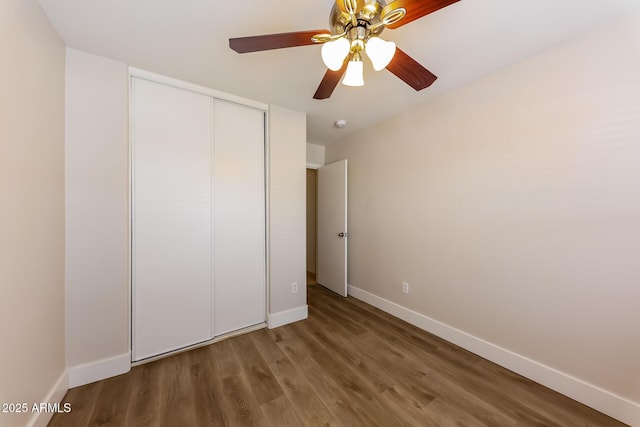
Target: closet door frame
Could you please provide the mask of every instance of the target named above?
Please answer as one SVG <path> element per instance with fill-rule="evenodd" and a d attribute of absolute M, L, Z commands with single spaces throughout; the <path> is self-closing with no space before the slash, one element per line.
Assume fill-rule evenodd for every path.
<path fill-rule="evenodd" d="M 167 356 L 214 343 L 231 336 L 263 328 L 267 326 L 268 309 L 269 305 L 270 269 L 269 261 L 270 257 L 269 248 L 269 211 L 268 207 L 269 195 L 269 135 L 268 122 L 269 108 L 268 104 L 249 99 L 169 77 L 133 67 L 129 67 L 129 181 L 128 185 L 129 203 L 129 245 L 130 251 L 129 286 L 129 317 L 128 321 L 129 349 L 132 359 L 132 366 L 150 362 Z M 265 223 L 264 228 L 264 252 L 265 256 L 264 263 L 264 299 L 265 305 L 264 309 L 265 317 L 264 322 L 240 330 L 217 336 L 213 336 L 211 340 L 206 341 L 184 348 L 154 356 L 137 361 L 133 361 L 133 319 L 134 315 L 133 286 L 133 279 L 135 271 L 135 254 L 133 248 L 134 217 L 133 170 L 133 133 L 134 129 L 133 104 L 133 84 L 134 78 L 142 79 L 212 97 L 212 105 L 215 100 L 228 102 L 255 109 L 262 112 L 264 116 L 264 216 Z M 214 305 L 214 296 L 212 291 L 212 308 Z M 212 331 L 215 328 L 212 314 Z"/>

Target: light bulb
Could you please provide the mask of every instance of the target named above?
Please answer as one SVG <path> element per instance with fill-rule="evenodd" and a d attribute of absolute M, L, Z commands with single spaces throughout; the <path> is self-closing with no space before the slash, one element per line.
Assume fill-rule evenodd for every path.
<path fill-rule="evenodd" d="M 350 44 L 348 40 L 342 37 L 335 40 L 324 43 L 322 47 L 321 54 L 324 63 L 330 70 L 337 71 L 343 66 L 344 61 L 350 50 Z"/>
<path fill-rule="evenodd" d="M 378 37 L 371 37 L 366 43 L 365 50 L 372 63 L 374 70 L 379 71 L 385 68 L 391 61 L 395 53 L 396 47 L 395 43 L 390 41 L 385 41 Z"/>
<path fill-rule="evenodd" d="M 363 73 L 363 62 L 359 57 L 355 57 L 349 62 L 347 67 L 345 76 L 343 80 L 342 79 L 342 84 L 349 86 L 364 86 Z"/>

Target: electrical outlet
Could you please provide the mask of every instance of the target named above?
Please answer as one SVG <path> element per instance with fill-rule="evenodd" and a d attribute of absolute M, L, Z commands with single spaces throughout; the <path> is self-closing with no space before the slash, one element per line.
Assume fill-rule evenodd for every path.
<path fill-rule="evenodd" d="M 409 284 L 406 282 L 402 282 L 402 292 L 408 294 L 409 292 Z"/>
<path fill-rule="evenodd" d="M 292 285 L 292 293 L 297 293 L 298 291 L 298 282 L 293 282 Z"/>

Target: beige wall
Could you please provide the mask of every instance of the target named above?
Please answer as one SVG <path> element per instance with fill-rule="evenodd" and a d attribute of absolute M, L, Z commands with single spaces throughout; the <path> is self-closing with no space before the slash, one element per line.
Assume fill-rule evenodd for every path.
<path fill-rule="evenodd" d="M 327 162 L 349 158 L 350 284 L 585 382 L 632 401 L 626 408 L 635 407 L 635 420 L 640 423 L 640 210 L 640 21 L 635 16 L 569 42 L 458 89 L 386 121 L 349 139 L 346 144 L 327 146 Z M 411 294 L 401 293 L 401 281 L 410 282 Z"/>
<path fill-rule="evenodd" d="M 306 233 L 305 194 L 306 117 L 303 113 L 272 105 L 269 112 L 269 238 L 270 257 L 269 266 L 270 285 L 269 300 L 269 314 L 273 314 L 306 307 L 306 278 L 305 267 L 306 257 L 305 252 L 306 248 L 305 237 Z M 293 281 L 298 283 L 298 293 L 291 293 Z"/>
<path fill-rule="evenodd" d="M 0 142 L 0 323 L 3 335 L 0 353 L 0 403 L 21 402 L 31 404 L 58 399 L 66 388 L 64 341 L 64 71 L 65 48 L 35 0 L 3 0 L 0 5 Z M 0 413 L 0 426 L 24 426 L 33 415 L 28 413 L 15 415 Z M 46 422 L 47 415 L 38 419 L 41 424 Z"/>
<path fill-rule="evenodd" d="M 306 145 L 306 158 L 307 166 L 316 168 L 325 165 L 325 148 L 324 146 L 308 143 Z"/>
<path fill-rule="evenodd" d="M 115 365 L 112 375 L 129 369 L 129 290 L 128 125 L 128 70 L 125 64 L 67 48 L 66 71 L 66 300 L 67 364 L 70 369 L 70 385 L 74 386 L 94 380 L 91 366 L 82 365 L 108 360 Z"/>

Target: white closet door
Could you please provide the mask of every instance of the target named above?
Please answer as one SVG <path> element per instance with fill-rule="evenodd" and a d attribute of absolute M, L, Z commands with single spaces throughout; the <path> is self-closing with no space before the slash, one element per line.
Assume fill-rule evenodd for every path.
<path fill-rule="evenodd" d="M 210 97 L 137 78 L 133 78 L 132 146 L 133 192 L 132 220 L 133 264 L 133 360 L 139 360 L 212 339 L 212 264 L 211 125 L 212 101 Z"/>
<path fill-rule="evenodd" d="M 264 111 L 222 101 L 214 101 L 214 154 L 213 180 L 214 190 L 214 231 L 213 235 L 214 257 L 214 335 L 219 335 L 265 321 L 265 192 L 264 169 Z"/>

